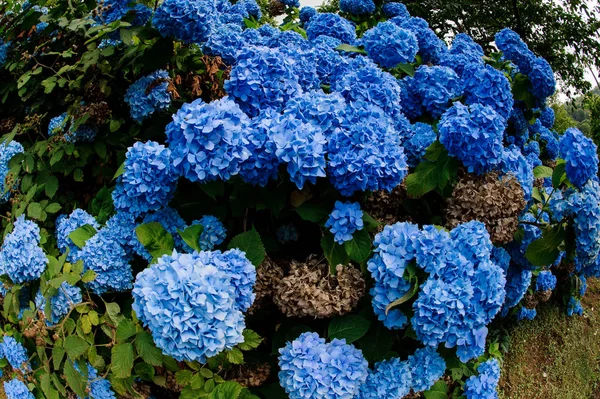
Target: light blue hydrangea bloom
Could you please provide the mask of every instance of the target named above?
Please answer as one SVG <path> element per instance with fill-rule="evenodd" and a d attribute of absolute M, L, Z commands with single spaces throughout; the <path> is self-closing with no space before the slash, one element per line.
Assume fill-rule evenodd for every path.
<path fill-rule="evenodd" d="M 312 7 L 306 6 L 307 7 L 303 7 L 300 9 L 299 18 L 301 22 L 306 24 L 311 18 L 317 14 L 317 10 L 316 9 Z"/>
<path fill-rule="evenodd" d="M 434 64 L 438 63 L 443 55 L 447 52 L 447 47 L 444 41 L 437 37 L 434 31 L 430 28 L 428 23 L 424 19 L 415 17 L 411 18 L 405 18 L 396 16 L 390 21 L 400 25 L 400 27 L 411 31 L 415 34 L 418 42 L 419 51 L 418 52 L 426 63 L 430 62 Z"/>
<path fill-rule="evenodd" d="M 242 29 L 239 25 L 233 24 L 223 24 L 216 27 L 211 34 L 203 47 L 204 54 L 216 56 L 220 56 L 226 64 L 232 65 L 235 63 L 237 54 L 240 49 L 244 47 L 245 43 L 242 36 Z M 240 4 L 239 2 L 235 4 Z"/>
<path fill-rule="evenodd" d="M 4 382 L 4 391 L 7 399 L 35 399 L 35 397 L 29 390 L 27 386 L 20 379 L 15 378 L 11 380 Z"/>
<path fill-rule="evenodd" d="M 339 39 L 342 42 L 348 44 L 354 44 L 356 37 L 356 31 L 353 23 L 336 14 L 330 13 L 319 13 L 312 18 L 306 28 L 306 33 L 309 40 L 314 40 L 322 35 L 329 36 Z"/>
<path fill-rule="evenodd" d="M 26 220 L 24 214 L 15 220 L 13 231 L 5 237 L 4 241 L 0 250 L 0 274 L 8 275 L 12 282 L 19 284 L 38 279 L 44 271 L 48 263 L 48 259 L 40 245 L 40 230 L 37 224 L 32 221 Z"/>
<path fill-rule="evenodd" d="M 483 66 L 476 64 L 467 67 L 463 79 L 465 102 L 466 105 L 477 104 L 486 105 L 492 108 L 507 121 L 510 116 L 513 109 L 514 100 L 512 95 L 510 83 L 504 74 L 490 65 Z"/>
<path fill-rule="evenodd" d="M 66 112 L 62 114 L 51 119 L 48 126 L 48 136 L 52 136 L 56 134 L 62 133 L 64 130 L 68 121 L 68 115 Z"/>
<path fill-rule="evenodd" d="M 99 376 L 97 370 L 92 366 L 88 362 L 87 367 L 87 383 L 86 390 L 89 395 L 83 398 L 78 396 L 78 399 L 117 399 L 111 387 L 110 381 L 104 378 Z M 76 370 L 80 372 L 79 366 L 75 363 L 74 365 Z"/>
<path fill-rule="evenodd" d="M 412 31 L 400 28 L 392 22 L 391 21 L 381 22 L 374 27 L 366 31 L 362 37 L 361 42 L 371 59 L 384 68 L 392 68 L 400 64 L 404 64 L 413 62 L 418 50 L 418 43 L 416 37 Z"/>
<path fill-rule="evenodd" d="M 416 392 L 426 391 L 434 385 L 434 383 L 442 377 L 446 368 L 446 364 L 444 360 L 437 352 L 434 348 L 427 347 L 423 348 L 417 349 L 413 355 L 409 356 L 408 361 L 412 378 L 412 389 Z"/>
<path fill-rule="evenodd" d="M 397 2 L 390 2 L 383 5 L 383 11 L 388 18 L 400 17 L 404 19 L 410 18 L 410 14 L 404 4 Z"/>
<path fill-rule="evenodd" d="M 76 262 L 80 248 L 76 246 L 68 236 L 77 229 L 85 225 L 92 225 L 97 231 L 100 227 L 94 217 L 84 210 L 79 208 L 74 210 L 68 215 L 60 215 L 56 221 L 56 237 L 58 249 L 63 253 L 69 251 L 67 258 L 67 262 Z"/>
<path fill-rule="evenodd" d="M 0 355 L 4 358 L 6 358 L 9 363 L 14 369 L 18 369 L 24 372 L 31 370 L 29 363 L 29 359 L 26 350 L 20 342 L 16 341 L 13 337 L 5 335 L 2 342 L 0 344 Z"/>
<path fill-rule="evenodd" d="M 12 44 L 9 40 L 9 42 L 4 42 L 4 41 L 0 39 L 0 67 L 3 67 L 7 60 L 8 56 L 8 51 L 9 51 Z"/>
<path fill-rule="evenodd" d="M 411 389 L 413 376 L 410 369 L 408 362 L 403 362 L 398 358 L 391 359 L 376 363 L 374 369 L 369 371 L 369 374 L 365 383 L 361 385 L 357 399 L 363 399 L 402 398 L 409 394 Z"/>
<path fill-rule="evenodd" d="M 227 236 L 227 231 L 224 225 L 217 217 L 210 215 L 205 215 L 200 219 L 192 222 L 191 225 L 203 225 L 203 230 L 199 238 L 199 245 L 202 250 L 212 250 L 216 246 L 221 245 Z"/>
<path fill-rule="evenodd" d="M 153 25 L 163 37 L 173 37 L 178 40 L 188 43 L 205 43 L 211 32 L 213 26 L 218 20 L 218 13 L 214 2 L 209 0 L 164 0 L 156 11 L 152 20 Z"/>
<path fill-rule="evenodd" d="M 431 125 L 424 123 L 418 122 L 413 124 L 410 131 L 412 134 L 408 137 L 404 137 L 403 144 L 404 150 L 407 156 L 407 162 L 409 166 L 416 167 L 424 157 L 427 149 L 431 144 L 437 140 L 437 135 L 434 131 Z"/>
<path fill-rule="evenodd" d="M 54 325 L 60 322 L 63 317 L 67 315 L 73 306 L 82 302 L 81 288 L 70 285 L 66 282 L 64 282 L 59 286 L 57 295 L 52 296 L 50 300 L 51 306 L 51 319 L 47 321 L 47 325 Z M 36 295 L 35 301 L 36 307 L 40 310 L 44 312 L 47 300 L 40 291 Z"/>
<path fill-rule="evenodd" d="M 466 67 L 473 64 L 483 65 L 484 52 L 480 45 L 475 42 L 471 37 L 463 33 L 459 33 L 454 37 L 450 49 L 442 54 L 440 61 L 440 65 L 449 67 L 456 71 L 459 77 L 463 77 L 464 72 Z"/>
<path fill-rule="evenodd" d="M 517 33 L 507 28 L 506 28 L 495 34 L 495 42 L 498 49 L 502 51 L 505 58 L 513 62 L 518 68 L 521 73 L 528 74 L 531 72 L 533 63 L 535 56 L 529 49 L 527 45 L 525 44 Z"/>
<path fill-rule="evenodd" d="M 566 173 L 568 178 L 576 187 L 581 189 L 587 182 L 590 178 L 598 173 L 598 162 L 597 147 L 591 139 L 584 136 L 582 132 L 575 128 L 568 128 L 561 137 L 559 143 L 560 156 L 566 161 Z"/>
<path fill-rule="evenodd" d="M 365 15 L 372 14 L 375 10 L 375 3 L 371 0 L 340 0 L 339 7 L 342 12 L 351 14 L 356 15 Z"/>
<path fill-rule="evenodd" d="M 125 94 L 124 100 L 129 105 L 131 117 L 137 122 L 141 122 L 151 116 L 154 112 L 167 109 L 171 103 L 171 95 L 168 90 L 169 78 L 167 71 L 163 70 L 158 70 L 150 74 L 139 79 L 128 88 Z"/>
<path fill-rule="evenodd" d="M 480 373 L 476 376 L 469 377 L 464 386 L 465 395 L 467 399 L 498 399 L 497 387 L 500 377 L 500 367 L 498 361 L 495 359 L 492 359 L 480 364 L 476 370 Z"/>
<path fill-rule="evenodd" d="M 352 239 L 352 235 L 358 230 L 362 230 L 364 226 L 362 218 L 363 217 L 363 213 L 358 202 L 355 203 L 336 201 L 334 208 L 324 226 L 328 227 L 334 236 L 334 240 L 339 244 L 341 244 Z"/>
<path fill-rule="evenodd" d="M 529 320 L 529 321 L 533 320 L 537 316 L 537 312 L 536 309 L 531 309 L 527 308 L 523 305 L 517 312 L 516 317 L 518 321 L 525 320 Z"/>
<path fill-rule="evenodd" d="M 567 315 L 570 316 L 577 315 L 582 316 L 583 314 L 583 308 L 581 304 L 580 300 L 574 297 L 570 297 L 567 306 Z"/>
<path fill-rule="evenodd" d="M 25 152 L 23 146 L 19 143 L 15 141 L 12 141 L 8 144 L 4 143 L 0 144 L 0 196 L 0 204 L 7 202 L 11 195 L 10 188 L 6 187 L 6 178 L 9 172 L 9 163 L 12 158 L 17 154 Z"/>

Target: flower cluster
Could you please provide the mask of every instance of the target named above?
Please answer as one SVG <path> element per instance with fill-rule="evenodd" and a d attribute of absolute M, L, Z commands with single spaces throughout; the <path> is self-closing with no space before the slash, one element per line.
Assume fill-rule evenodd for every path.
<path fill-rule="evenodd" d="M 496 389 L 500 379 L 500 365 L 496 359 L 491 359 L 477 366 L 478 375 L 470 377 L 465 384 L 465 395 L 467 399 L 497 399 L 498 395 Z"/>
<path fill-rule="evenodd" d="M 28 358 L 27 351 L 20 342 L 16 341 L 13 337 L 5 335 L 2 342 L 0 344 L 0 355 L 4 358 L 6 358 L 9 364 L 15 369 L 26 371 L 30 370 L 31 368 L 28 362 Z"/>
<path fill-rule="evenodd" d="M 364 33 L 361 41 L 370 58 L 384 68 L 392 68 L 401 63 L 409 63 L 413 61 L 418 51 L 418 43 L 415 35 L 409 30 L 403 29 L 390 21 L 380 23 L 373 28 Z"/>
<path fill-rule="evenodd" d="M 252 290 L 256 277 L 256 271 L 240 251 L 235 250 L 222 253 L 218 251 L 189 254 L 178 254 L 175 250 L 171 256 L 166 255 L 138 275 L 135 282 L 133 292 L 134 301 L 133 308 L 140 319 L 151 331 L 156 344 L 162 351 L 178 360 L 184 360 L 205 362 L 208 358 L 243 341 L 242 332 L 245 326 L 242 312 L 248 309 L 254 300 Z"/>
<path fill-rule="evenodd" d="M 29 390 L 26 384 L 20 380 L 16 378 L 12 379 L 12 380 L 4 382 L 4 392 L 7 399 L 35 399 L 35 397 Z"/>
<path fill-rule="evenodd" d="M 363 228 L 363 214 L 359 203 L 352 203 L 348 202 L 344 203 L 336 201 L 334 208 L 325 225 L 326 227 L 330 228 L 331 233 L 334 235 L 334 239 L 338 244 L 342 244 L 347 241 L 351 240 L 354 232 Z"/>
<path fill-rule="evenodd" d="M 375 3 L 371 0 L 340 0 L 339 5 L 341 11 L 347 13 L 355 15 L 361 15 L 370 14 L 375 11 Z"/>
<path fill-rule="evenodd" d="M 416 392 L 425 391 L 432 387 L 436 381 L 442 377 L 446 368 L 446 364 L 443 358 L 438 354 L 434 348 L 427 347 L 419 349 L 412 355 L 408 359 L 412 376 L 412 389 Z"/>
<path fill-rule="evenodd" d="M 199 225 L 204 226 L 199 238 L 199 245 L 202 250 L 211 250 L 222 243 L 227 236 L 227 231 L 224 225 L 217 217 L 210 215 L 205 215 L 200 219 L 191 223 L 191 225 Z"/>
<path fill-rule="evenodd" d="M 460 79 L 456 73 L 450 68 L 441 66 L 420 66 L 413 77 L 407 77 L 403 79 L 402 92 L 402 101 L 404 113 L 411 119 L 416 119 L 425 112 L 429 113 L 433 118 L 438 118 L 447 110 L 450 105 L 450 100 L 460 95 L 461 91 Z"/>
<path fill-rule="evenodd" d="M 155 112 L 168 108 L 171 102 L 171 95 L 168 90 L 169 81 L 170 81 L 168 73 L 164 70 L 159 70 L 141 78 L 132 84 L 128 89 L 124 98 L 125 102 L 129 105 L 131 117 L 138 122 L 142 122 Z"/>
<path fill-rule="evenodd" d="M 581 189 L 591 177 L 596 175 L 598 171 L 598 162 L 597 147 L 590 138 L 585 137 L 581 131 L 575 128 L 568 128 L 561 137 L 559 143 L 560 157 L 566 161 L 566 165 L 565 169 L 568 178 L 575 186 Z"/>
<path fill-rule="evenodd" d="M 312 17 L 306 27 L 306 34 L 309 40 L 314 40 L 321 36 L 329 36 L 338 39 L 343 43 L 354 44 L 356 37 L 356 31 L 353 23 L 336 14 L 330 13 L 319 13 Z"/>
<path fill-rule="evenodd" d="M 63 317 L 67 315 L 73 306 L 82 302 L 81 288 L 68 284 L 67 282 L 63 282 L 58 289 L 58 293 L 50 298 L 51 312 L 51 317 L 48 321 L 49 326 L 59 323 Z M 35 298 L 36 307 L 43 311 L 45 308 L 47 300 L 39 291 Z"/>
<path fill-rule="evenodd" d="M 13 231 L 5 237 L 2 245 L 0 249 L 0 274 L 7 275 L 15 283 L 21 283 L 38 279 L 44 271 L 48 263 L 48 259 L 43 250 L 39 245 L 41 239 L 39 226 L 32 221 L 26 220 L 24 215 L 20 215 L 15 222 Z"/>
<path fill-rule="evenodd" d="M 78 259 L 78 255 L 80 248 L 74 244 L 69 235 L 74 231 L 82 226 L 89 225 L 98 230 L 100 226 L 92 215 L 82 209 L 75 209 L 68 215 L 60 215 L 56 221 L 56 239 L 58 248 L 63 254 L 68 252 L 67 261 L 74 262 Z"/>
<path fill-rule="evenodd" d="M 326 398 L 353 399 L 368 376 L 368 363 L 364 358 L 361 351 L 350 345 L 346 344 L 345 340 L 335 339 L 328 343 L 316 333 L 304 333 L 279 350 L 279 364 L 280 368 L 279 377 L 280 383 L 291 399 L 309 399 Z"/>
<path fill-rule="evenodd" d="M 501 71 L 494 69 L 491 65 L 481 66 L 476 63 L 473 67 L 469 66 L 466 72 L 463 80 L 465 101 L 465 105 L 477 104 L 486 105 L 492 108 L 507 121 L 512 111 L 514 102 L 509 81 Z"/>
<path fill-rule="evenodd" d="M 162 36 L 167 37 L 173 37 L 181 41 L 189 43 L 204 43 L 208 39 L 214 24 L 218 17 L 214 2 L 207 0 L 194 1 L 184 0 L 165 0 L 157 9 L 152 19 L 152 23 Z"/>
<path fill-rule="evenodd" d="M 412 386 L 412 374 L 408 362 L 403 362 L 396 358 L 376 363 L 374 369 L 370 370 L 365 383 L 360 388 L 358 399 L 396 398 L 402 398 L 409 394 Z"/>
<path fill-rule="evenodd" d="M 0 204 L 7 202 L 11 195 L 12 186 L 8 187 L 6 186 L 7 182 L 7 178 L 9 171 L 9 163 L 12 158 L 17 154 L 25 152 L 23 146 L 19 143 L 15 141 L 11 141 L 9 144 L 5 142 L 0 144 Z"/>
<path fill-rule="evenodd" d="M 536 291 L 545 291 L 552 290 L 556 287 L 557 280 L 556 276 L 553 275 L 551 271 L 546 270 L 539 273 L 536 279 Z"/>

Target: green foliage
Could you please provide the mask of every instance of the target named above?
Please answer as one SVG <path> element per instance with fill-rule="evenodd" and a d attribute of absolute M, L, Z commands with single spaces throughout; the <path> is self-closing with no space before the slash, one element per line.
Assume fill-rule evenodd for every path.
<path fill-rule="evenodd" d="M 153 262 L 163 255 L 167 255 L 172 253 L 174 246 L 174 240 L 171 234 L 170 235 L 159 222 L 152 222 L 148 223 L 142 224 L 136 228 L 136 234 L 139 241 L 153 257 Z"/>
<path fill-rule="evenodd" d="M 449 185 L 456 177 L 458 169 L 458 161 L 448 155 L 447 151 L 439 141 L 436 141 L 428 148 L 425 156 L 425 160 L 420 163 L 412 173 L 407 176 L 405 182 L 408 195 L 413 198 L 421 198 L 426 194 L 434 190 L 444 196 L 447 194 Z"/>
<path fill-rule="evenodd" d="M 258 232 L 253 227 L 253 229 L 235 236 L 229 243 L 228 248 L 235 248 L 239 249 L 245 253 L 247 258 L 256 266 L 260 265 L 264 261 L 266 253 L 262 241 Z"/>

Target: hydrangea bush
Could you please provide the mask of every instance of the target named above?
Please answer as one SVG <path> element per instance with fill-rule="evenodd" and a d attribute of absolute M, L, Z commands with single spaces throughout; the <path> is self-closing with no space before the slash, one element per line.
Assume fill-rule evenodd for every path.
<path fill-rule="evenodd" d="M 1 318 L 0 365 L 6 398 L 113 398 L 342 399 L 423 397 L 448 398 L 497 398 L 503 352 L 502 325 L 535 319 L 539 303 L 551 301 L 573 318 L 586 312 L 581 303 L 589 278 L 600 277 L 600 186 L 596 145 L 576 128 L 557 134 L 549 99 L 557 85 L 547 61 L 535 55 L 513 30 L 499 30 L 491 53 L 461 32 L 446 42 L 401 3 L 366 0 L 341 0 L 337 13 L 299 7 L 298 1 L 162 0 L 152 5 L 126 0 L 63 2 L 37 0 L 0 6 L 0 169 L 2 240 L 0 248 Z"/>

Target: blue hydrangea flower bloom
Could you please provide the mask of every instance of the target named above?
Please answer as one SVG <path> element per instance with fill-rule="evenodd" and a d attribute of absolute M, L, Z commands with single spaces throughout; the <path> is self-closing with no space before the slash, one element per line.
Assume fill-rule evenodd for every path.
<path fill-rule="evenodd" d="M 458 33 L 453 40 L 452 45 L 448 51 L 443 53 L 440 60 L 440 65 L 449 67 L 455 70 L 458 75 L 462 77 L 466 67 L 469 65 L 476 64 L 483 65 L 483 60 L 484 52 L 480 45 L 473 41 L 471 37 L 463 33 Z"/>
<path fill-rule="evenodd" d="M 106 223 L 105 227 L 103 229 L 107 235 L 111 236 L 114 241 L 120 243 L 128 256 L 133 256 L 134 253 L 138 253 L 141 257 L 147 254 L 145 257 L 149 262 L 152 258 L 146 251 L 137 238 L 136 232 L 135 230 L 138 225 L 134 216 L 130 213 L 118 211 Z"/>
<path fill-rule="evenodd" d="M 88 392 L 90 396 L 87 396 L 83 398 L 78 396 L 78 399 L 116 399 L 114 392 L 112 390 L 110 381 L 106 379 L 99 376 L 97 370 L 92 366 L 88 362 L 87 367 L 87 381 L 86 392 Z M 79 373 L 83 374 L 76 363 L 74 363 L 74 367 Z"/>
<path fill-rule="evenodd" d="M 466 72 L 463 77 L 464 92 L 466 105 L 477 104 L 487 105 L 491 107 L 501 116 L 507 121 L 512 112 L 514 101 L 512 96 L 510 83 L 504 74 L 489 65 L 481 66 L 477 65 L 467 67 Z"/>
<path fill-rule="evenodd" d="M 76 305 L 82 302 L 81 288 L 70 285 L 66 282 L 63 282 L 58 289 L 58 293 L 50 298 L 51 308 L 51 319 L 47 321 L 47 325 L 54 325 L 60 322 L 64 316 L 68 314 L 72 306 Z M 46 304 L 46 298 L 39 291 L 35 299 L 36 307 L 42 311 L 44 311 Z"/>
<path fill-rule="evenodd" d="M 184 243 L 177 230 L 184 230 L 186 227 L 186 223 L 175 209 L 168 207 L 147 215 L 143 218 L 143 223 L 157 222 L 160 223 L 167 232 L 172 235 L 175 241 L 175 249 L 184 249 Z"/>
<path fill-rule="evenodd" d="M 339 76 L 341 76 L 348 66 L 348 59 L 340 54 L 340 52 L 335 50 L 342 42 L 329 36 L 321 36 L 313 41 L 314 46 L 313 51 L 315 55 L 317 75 L 322 84 L 331 84 L 332 80 Z"/>
<path fill-rule="evenodd" d="M 375 10 L 375 3 L 371 0 L 340 0 L 339 7 L 342 12 L 351 14 L 356 15 L 365 15 L 372 14 Z"/>
<path fill-rule="evenodd" d="M 0 250 L 0 274 L 8 275 L 12 282 L 19 284 L 38 279 L 44 271 L 48 263 L 48 259 L 40 245 L 40 230 L 37 224 L 32 221 L 26 220 L 23 214 L 14 223 L 14 228 L 12 232 L 6 236 Z"/>
<path fill-rule="evenodd" d="M 103 0 L 102 2 L 98 1 L 105 9 L 96 20 L 106 25 L 111 23 L 124 17 L 128 12 L 133 11 L 135 12 L 135 18 L 131 21 L 132 25 L 137 26 L 143 25 L 148 22 L 152 15 L 152 10 L 148 7 L 142 4 L 135 4 L 135 6 L 130 6 L 130 1 L 126 0 Z"/>
<path fill-rule="evenodd" d="M 505 58 L 512 61 L 518 67 L 520 72 L 528 75 L 531 71 L 535 55 L 529 49 L 527 45 L 525 44 L 517 33 L 507 28 L 505 28 L 496 34 L 495 39 L 496 46 L 503 52 Z"/>
<path fill-rule="evenodd" d="M 437 352 L 434 348 L 427 347 L 425 348 L 417 349 L 413 355 L 409 356 L 408 361 L 412 376 L 412 389 L 416 392 L 426 391 L 434 385 L 434 383 L 442 377 L 446 368 L 446 364 L 444 360 Z"/>
<path fill-rule="evenodd" d="M 476 376 L 471 376 L 466 382 L 464 388 L 466 399 L 498 399 L 497 387 L 500 377 L 500 367 L 498 361 L 495 359 L 491 359 L 480 364 L 476 370 L 480 373 Z"/>
<path fill-rule="evenodd" d="M 494 111 L 491 107 L 478 104 L 474 104 L 468 107 L 457 102 L 443 115 L 439 124 L 440 141 L 448 151 L 450 155 L 459 159 L 470 173 L 483 174 L 493 169 L 501 163 L 503 151 L 503 146 L 502 142 L 505 122 L 503 118 Z"/>
<path fill-rule="evenodd" d="M 404 19 L 410 18 L 410 14 L 405 5 L 401 3 L 395 2 L 390 2 L 383 5 L 383 11 L 388 18 L 400 17 Z"/>
<path fill-rule="evenodd" d="M 518 270 L 518 268 L 510 267 L 507 274 L 506 297 L 502 310 L 502 316 L 507 316 L 509 309 L 515 307 L 521 300 L 524 296 L 531 283 L 532 277 L 531 271 L 527 270 Z"/>
<path fill-rule="evenodd" d="M 399 24 L 400 27 L 411 31 L 415 34 L 418 42 L 419 53 L 422 57 L 425 63 L 430 62 L 434 64 L 438 63 L 443 55 L 447 50 L 446 44 L 439 38 L 424 19 L 415 17 L 411 18 L 396 17 L 389 21 Z M 393 3 L 384 4 L 384 13 L 386 6 Z"/>
<path fill-rule="evenodd" d="M 532 194 L 534 180 L 533 167 L 523 155 L 517 146 L 512 145 L 502 150 L 502 157 L 500 165 L 500 170 L 505 173 L 510 173 L 514 175 L 519 182 L 524 193 L 524 197 L 527 202 L 530 199 Z M 537 157 L 537 155 L 533 154 L 532 155 Z"/>
<path fill-rule="evenodd" d="M 117 179 L 116 187 L 112 194 L 114 205 L 117 210 L 123 210 L 135 215 L 139 215 L 149 211 L 159 210 L 167 205 L 174 193 L 177 183 L 178 176 L 172 163 L 170 150 L 163 145 L 151 141 L 145 143 L 137 142 L 127 150 L 124 166 L 124 171 Z"/>
<path fill-rule="evenodd" d="M 226 272 L 220 270 L 212 264 L 212 253 L 178 254 L 175 250 L 171 256 L 162 256 L 157 262 L 138 274 L 132 292 L 134 301 L 132 306 L 141 322 L 150 329 L 155 343 L 164 353 L 178 360 L 198 361 L 204 363 L 207 359 L 244 341 L 242 333 L 245 327 L 243 315 L 236 302 L 235 287 Z"/>
<path fill-rule="evenodd" d="M 15 141 L 11 141 L 9 144 L 4 143 L 0 144 L 0 204 L 7 202 L 11 195 L 10 189 L 6 187 L 6 178 L 9 172 L 9 163 L 14 155 L 25 152 L 23 146 L 19 143 Z"/>
<path fill-rule="evenodd" d="M 285 225 L 281 225 L 277 230 L 276 235 L 279 242 L 283 244 L 293 241 L 297 241 L 299 236 L 298 237 L 298 232 L 296 228 L 293 224 L 287 224 Z"/>
<path fill-rule="evenodd" d="M 280 349 L 279 364 L 280 368 L 279 377 L 280 383 L 291 399 L 353 399 L 368 376 L 368 363 L 364 358 L 361 351 L 348 344 L 343 340 L 335 339 L 327 343 L 315 333 L 303 333 L 296 340 L 287 343 L 285 347 Z"/>
<path fill-rule="evenodd" d="M 306 28 L 306 33 L 309 40 L 314 40 L 322 35 L 329 36 L 338 39 L 342 42 L 348 44 L 354 44 L 356 37 L 356 31 L 353 23 L 336 14 L 330 13 L 319 13 L 312 18 Z"/>
<path fill-rule="evenodd" d="M 236 65 L 232 68 L 229 80 L 225 81 L 224 87 L 226 91 L 240 106 L 242 110 L 252 117 L 257 116 L 263 108 L 274 108 L 280 112 L 291 97 L 302 91 L 292 62 L 277 50 L 264 47 L 243 48 L 238 54 Z M 194 102 L 196 109 L 201 104 Z"/>
<path fill-rule="evenodd" d="M 167 141 L 172 152 L 172 162 L 174 167 L 185 177 L 191 181 L 207 182 L 218 179 L 227 180 L 233 175 L 239 173 L 241 163 L 249 158 L 250 154 L 246 146 L 250 120 L 237 104 L 228 97 L 206 104 L 200 98 L 191 103 L 184 104 L 180 110 L 173 116 L 173 120 L 166 128 Z"/>
<path fill-rule="evenodd" d="M 148 75 L 141 78 L 132 84 L 127 90 L 125 94 L 124 101 L 129 105 L 131 117 L 137 122 L 141 122 L 151 116 L 154 112 L 167 109 L 171 103 L 171 96 L 168 90 L 169 74 L 164 70 L 158 70 Z"/>
<path fill-rule="evenodd" d="M 262 12 L 256 0 L 242 0 L 241 2 L 244 6 L 246 11 L 250 17 L 254 17 L 256 20 L 260 20 L 262 17 Z"/>
<path fill-rule="evenodd" d="M 597 147 L 591 139 L 584 136 L 582 132 L 575 128 L 568 128 L 561 137 L 559 143 L 560 156 L 566 161 L 566 174 L 569 179 L 576 187 L 581 189 L 587 182 L 591 176 L 595 176 L 598 172 L 598 162 Z"/>
<path fill-rule="evenodd" d="M 205 43 L 218 17 L 214 2 L 209 0 L 165 0 L 158 8 L 153 17 L 152 24 L 159 32 L 164 37 L 173 37 L 181 41 L 188 43 Z"/>
<path fill-rule="evenodd" d="M 543 57 L 536 57 L 533 62 L 529 76 L 532 86 L 532 93 L 537 99 L 543 100 L 553 95 L 556 89 L 556 83 L 552 69 L 549 63 Z"/>
<path fill-rule="evenodd" d="M 8 57 L 8 50 L 9 52 L 11 46 L 11 42 L 4 42 L 1 38 L 0 40 L 0 67 L 3 67 Z"/>
<path fill-rule="evenodd" d="M 425 65 L 418 68 L 413 78 L 408 77 L 403 80 L 402 91 L 402 101 L 404 113 L 410 118 L 414 119 L 418 117 L 425 111 L 429 113 L 434 118 L 440 117 L 450 106 L 450 100 L 460 95 L 461 91 L 461 84 L 458 76 L 451 68 L 436 66 L 430 67 Z"/>
<path fill-rule="evenodd" d="M 531 309 L 527 308 L 523 305 L 517 312 L 516 316 L 517 320 L 518 321 L 525 320 L 529 320 L 529 321 L 533 320 L 537 316 L 537 312 L 536 309 Z"/>
<path fill-rule="evenodd" d="M 279 47 L 282 56 L 286 57 L 291 64 L 295 75 L 302 89 L 307 91 L 320 89 L 320 82 L 318 78 L 316 56 L 312 49 L 306 49 L 299 45 L 287 44 L 291 41 L 285 38 L 287 36 L 293 36 L 298 37 L 298 40 L 305 44 L 309 43 L 298 33 L 291 31 L 283 31 L 279 37 L 286 44 Z"/>
<path fill-rule="evenodd" d="M 575 231 L 576 249 L 576 268 L 580 271 L 593 271 L 595 262 L 599 258 L 600 248 L 600 184 L 594 180 L 590 180 L 584 187 L 581 193 L 572 194 L 568 199 L 568 201 L 574 216 L 573 221 L 573 227 Z M 592 269 L 587 270 L 588 266 Z M 589 275 L 594 275 L 594 272 Z"/>
<path fill-rule="evenodd" d="M 65 140 L 72 143 L 83 142 L 93 142 L 98 130 L 97 126 L 80 125 L 75 131 L 73 123 L 72 123 L 68 131 L 64 134 Z"/>
<path fill-rule="evenodd" d="M 216 27 L 204 45 L 203 50 L 204 54 L 216 56 L 220 56 L 224 62 L 230 65 L 234 64 L 236 60 L 236 56 L 239 50 L 243 47 L 245 42 L 242 37 L 242 29 L 239 25 L 231 24 L 224 24 Z"/>
<path fill-rule="evenodd" d="M 48 136 L 52 136 L 59 133 L 63 132 L 68 120 L 68 116 L 67 113 L 64 113 L 51 119 L 48 126 Z"/>
<path fill-rule="evenodd" d="M 374 369 L 369 371 L 369 374 L 365 383 L 361 385 L 357 399 L 403 398 L 410 393 L 413 376 L 408 362 L 401 362 L 399 358 L 392 358 L 392 359 L 376 363 Z"/>
<path fill-rule="evenodd" d="M 299 18 L 302 23 L 306 24 L 311 18 L 317 14 L 317 10 L 316 9 L 312 7 L 306 6 L 307 7 L 303 7 L 300 9 Z"/>
<path fill-rule="evenodd" d="M 18 369 L 24 372 L 32 369 L 31 368 L 28 362 L 28 357 L 27 352 L 23 345 L 12 337 L 5 335 L 2 342 L 0 344 L 0 355 L 5 358 L 14 369 Z"/>
<path fill-rule="evenodd" d="M 548 106 L 542 109 L 541 112 L 539 119 L 542 125 L 547 128 L 549 129 L 553 127 L 554 126 L 555 116 L 554 109 Z"/>
<path fill-rule="evenodd" d="M 551 271 L 546 270 L 539 273 L 536 280 L 536 291 L 544 291 L 553 290 L 556 286 L 557 280 L 556 276 L 553 275 Z"/>
<path fill-rule="evenodd" d="M 216 246 L 220 245 L 225 239 L 227 235 L 227 231 L 224 225 L 217 217 L 210 215 L 205 215 L 200 219 L 192 222 L 191 225 L 203 225 L 203 230 L 199 238 L 199 245 L 202 250 L 212 250 Z"/>
<path fill-rule="evenodd" d="M 4 391 L 7 399 L 35 399 L 35 397 L 29 390 L 27 386 L 20 379 L 15 378 L 11 380 L 4 382 Z"/>
<path fill-rule="evenodd" d="M 327 94 L 320 90 L 313 90 L 301 94 L 290 99 L 284 110 L 285 116 L 291 116 L 303 122 L 310 123 L 316 127 L 321 128 L 328 137 L 335 129 L 340 126 L 346 114 L 344 113 L 348 108 L 344 98 L 338 93 Z"/>
<path fill-rule="evenodd" d="M 431 125 L 419 122 L 418 122 L 413 125 L 411 130 L 412 136 L 408 137 L 403 140 L 403 145 L 407 158 L 408 165 L 412 167 L 416 167 L 424 157 L 427 149 L 433 142 L 437 140 L 437 135 L 434 131 Z"/>
<path fill-rule="evenodd" d="M 567 315 L 570 316 L 577 315 L 582 316 L 583 314 L 583 308 L 581 304 L 580 300 L 574 297 L 570 297 L 569 301 L 567 305 Z"/>
<path fill-rule="evenodd" d="M 527 135 L 528 133 L 529 124 L 525 117 L 522 109 L 514 105 L 509 120 L 510 123 L 513 127 L 517 135 L 522 136 Z"/>
<path fill-rule="evenodd" d="M 392 22 L 389 21 L 385 22 L 381 22 L 374 27 L 365 32 L 361 41 L 370 58 L 382 67 L 387 68 L 392 68 L 401 63 L 409 63 L 413 62 L 418 50 L 418 43 L 415 35 L 410 30 L 402 29 Z"/>
<path fill-rule="evenodd" d="M 334 208 L 325 224 L 333 235 L 335 240 L 338 244 L 342 244 L 347 241 L 351 240 L 355 231 L 363 229 L 363 213 L 358 202 L 354 203 L 336 201 Z"/>

